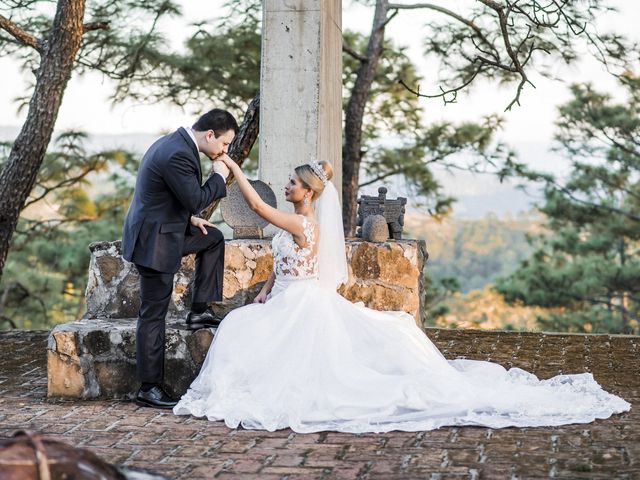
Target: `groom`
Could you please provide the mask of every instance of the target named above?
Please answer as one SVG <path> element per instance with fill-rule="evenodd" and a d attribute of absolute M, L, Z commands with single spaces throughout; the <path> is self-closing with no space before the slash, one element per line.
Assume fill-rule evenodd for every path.
<path fill-rule="evenodd" d="M 191 310 L 186 318 L 187 328 L 194 329 L 218 325 L 217 317 L 208 309 L 208 302 L 221 300 L 224 268 L 224 241 L 222 233 L 206 220 L 194 216 L 213 201 L 226 196 L 226 178 L 230 171 L 220 159 L 227 154 L 228 148 L 238 129 L 236 119 L 226 110 L 213 109 L 200 117 L 192 127 L 182 128 L 157 140 L 146 152 L 139 167 L 133 199 L 124 222 L 122 238 L 122 252 L 124 259 L 134 263 L 140 275 L 140 306 L 136 335 L 137 376 L 142 383 L 135 400 L 141 405 L 159 408 L 171 408 L 177 403 L 163 390 L 164 370 L 165 318 L 173 289 L 173 278 L 180 266 L 182 256 L 196 253 L 195 275 Z M 214 173 L 203 185 L 199 151 L 212 160 Z"/>

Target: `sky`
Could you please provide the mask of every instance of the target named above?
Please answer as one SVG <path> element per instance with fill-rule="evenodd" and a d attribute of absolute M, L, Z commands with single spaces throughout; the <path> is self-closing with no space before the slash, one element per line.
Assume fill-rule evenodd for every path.
<path fill-rule="evenodd" d="M 513 97 L 515 85 L 501 86 L 479 83 L 459 96 L 457 103 L 444 106 L 440 99 L 423 99 L 425 122 L 474 120 L 484 115 L 498 113 L 504 117 L 506 125 L 499 138 L 511 145 L 519 152 L 521 159 L 540 168 L 553 170 L 559 168 L 557 156 L 548 152 L 552 142 L 553 126 L 557 107 L 569 98 L 567 86 L 574 82 L 590 80 L 603 89 L 615 92 L 615 83 L 598 62 L 586 55 L 584 60 L 572 67 L 558 67 L 557 72 L 564 81 L 554 81 L 532 74 L 532 80 L 536 88 L 526 87 L 521 98 L 521 106 L 515 106 L 510 112 L 502 112 Z M 94 73 L 81 77 L 73 76 L 68 86 L 56 125 L 57 129 L 79 128 L 94 134 L 112 134 L 117 135 L 139 133 L 156 135 L 173 129 L 177 126 L 191 124 L 198 112 L 163 104 L 147 105 L 128 102 L 113 106 L 108 99 L 113 87 L 110 81 Z M 419 40 L 425 30 L 424 25 L 437 15 L 423 10 L 402 11 L 388 26 L 388 36 L 399 45 L 407 46 L 410 57 L 415 61 L 426 81 L 421 90 L 437 90 L 431 65 L 424 60 Z M 19 71 L 17 63 L 9 58 L 0 58 L 0 71 L 2 75 L 2 88 L 0 92 L 0 127 L 17 127 L 24 121 L 26 111 L 17 114 L 15 98 L 29 94 L 27 78 Z M 223 0 L 183 0 L 182 5 L 184 20 L 173 19 L 164 21 L 161 28 L 167 32 L 174 48 L 180 48 L 188 32 L 184 24 L 219 17 Z M 622 12 L 601 18 L 599 31 L 614 30 L 634 36 L 638 39 L 637 22 L 640 18 L 640 1 L 617 1 Z M 369 32 L 374 8 L 364 6 L 352 0 L 343 0 L 343 28 Z M 467 175 L 448 176 L 440 171 L 440 178 L 451 193 L 462 191 L 467 195 L 481 194 L 488 186 Z M 474 2 L 470 0 L 440 0 L 433 3 L 445 5 L 452 10 L 462 11 Z M 495 184 L 497 189 L 513 187 Z"/>

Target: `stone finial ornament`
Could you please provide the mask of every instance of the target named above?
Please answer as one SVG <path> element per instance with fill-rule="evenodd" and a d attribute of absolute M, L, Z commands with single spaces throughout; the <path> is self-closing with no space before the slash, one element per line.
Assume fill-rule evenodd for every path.
<path fill-rule="evenodd" d="M 363 195 L 357 200 L 358 206 L 358 215 L 357 222 L 358 228 L 356 236 L 366 238 L 363 231 L 367 217 L 374 215 L 380 215 L 385 218 L 388 228 L 388 238 L 399 240 L 402 238 L 402 231 L 404 223 L 404 216 L 407 199 L 403 197 L 399 197 L 396 199 L 386 199 L 387 190 L 388 191 L 386 187 L 378 187 L 378 197 Z"/>
<path fill-rule="evenodd" d="M 263 228 L 267 226 L 268 222 L 251 210 L 241 193 L 238 184 L 234 183 L 228 188 L 226 197 L 222 199 L 220 207 L 223 220 L 233 229 L 233 239 L 259 239 L 263 238 Z M 259 195 L 266 203 L 275 208 L 277 207 L 276 197 L 272 189 L 265 183 L 259 180 L 250 180 L 250 182 Z"/>
<path fill-rule="evenodd" d="M 376 242 L 381 242 L 386 241 L 389 237 L 389 230 L 387 222 L 384 216 L 378 214 L 376 215 L 370 215 L 365 219 L 361 230 L 363 239 L 367 241 Z"/>

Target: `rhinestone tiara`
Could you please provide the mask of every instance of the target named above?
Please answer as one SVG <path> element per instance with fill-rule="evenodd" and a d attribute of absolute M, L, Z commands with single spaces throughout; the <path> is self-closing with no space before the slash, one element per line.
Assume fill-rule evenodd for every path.
<path fill-rule="evenodd" d="M 324 170 L 320 164 L 320 163 L 316 161 L 311 161 L 309 165 L 313 171 L 320 179 L 323 183 L 325 185 L 327 184 L 328 180 L 327 176 Z"/>

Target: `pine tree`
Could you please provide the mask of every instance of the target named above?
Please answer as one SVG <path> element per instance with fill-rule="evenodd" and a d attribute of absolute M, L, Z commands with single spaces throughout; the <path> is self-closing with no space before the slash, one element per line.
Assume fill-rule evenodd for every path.
<path fill-rule="evenodd" d="M 521 300 L 530 305 L 559 308 L 561 312 L 539 320 L 543 328 L 583 332 L 612 332 L 639 333 L 640 314 L 640 78 L 627 74 L 619 78 L 622 91 L 627 94 L 624 102 L 615 102 L 610 95 L 598 92 L 591 84 L 574 85 L 572 89 L 573 99 L 561 108 L 556 138 L 559 150 L 567 154 L 571 162 L 571 170 L 566 179 L 529 171 L 521 166 L 516 168 L 520 175 L 544 183 L 544 202 L 539 210 L 546 215 L 548 234 L 531 239 L 537 248 L 531 258 L 522 263 L 516 272 L 498 283 L 498 287 L 508 300 Z"/>
<path fill-rule="evenodd" d="M 86 287 L 89 258 L 89 244 L 101 238 L 119 238 L 124 217 L 133 191 L 133 180 L 138 164 L 137 155 L 117 150 L 92 153 L 85 148 L 86 134 L 75 131 L 67 131 L 58 135 L 45 156 L 33 189 L 25 204 L 18 223 L 0 287 L 0 327 L 27 328 L 47 328 L 56 323 L 79 318 L 84 312 L 84 291 Z M 7 160 L 12 144 L 2 144 L 0 150 L 0 168 Z M 107 189 L 101 189 L 100 185 L 108 185 Z"/>

